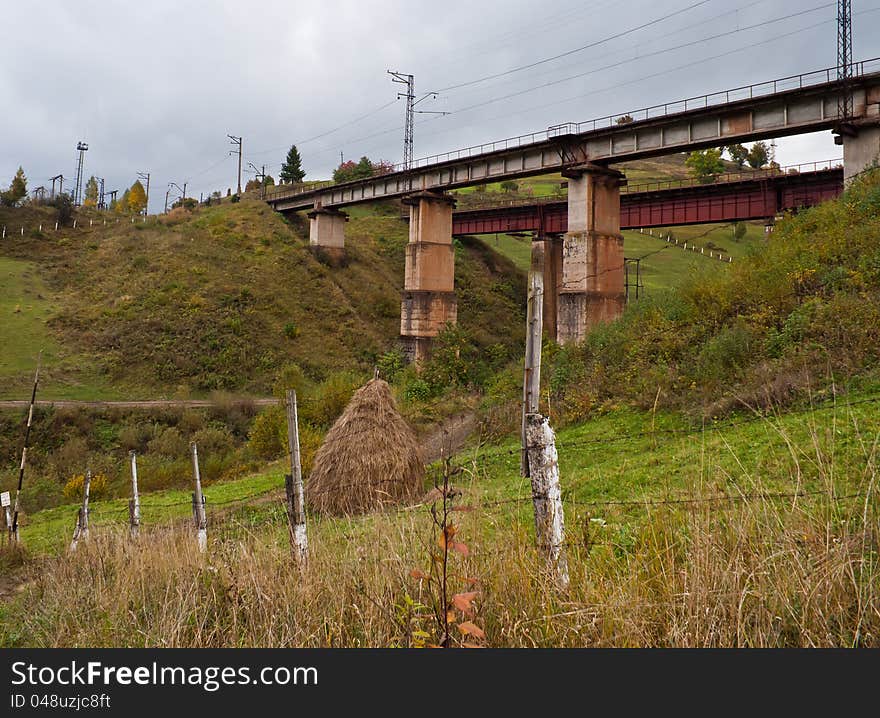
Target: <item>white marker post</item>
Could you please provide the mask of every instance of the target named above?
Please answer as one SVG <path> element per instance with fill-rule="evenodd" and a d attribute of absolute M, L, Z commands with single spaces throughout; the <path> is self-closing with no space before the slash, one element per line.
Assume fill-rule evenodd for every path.
<path fill-rule="evenodd" d="M 202 492 L 198 459 L 197 447 L 195 443 L 191 443 L 195 490 L 192 496 L 193 504 L 193 514 L 197 535 L 199 551 L 204 553 L 207 548 L 207 525 L 205 505 L 205 499 Z"/>
<path fill-rule="evenodd" d="M 137 466 L 136 451 L 130 451 L 132 497 L 129 504 L 130 524 L 130 534 L 132 539 L 137 539 L 139 534 L 140 514 L 140 509 L 138 487 Z"/>

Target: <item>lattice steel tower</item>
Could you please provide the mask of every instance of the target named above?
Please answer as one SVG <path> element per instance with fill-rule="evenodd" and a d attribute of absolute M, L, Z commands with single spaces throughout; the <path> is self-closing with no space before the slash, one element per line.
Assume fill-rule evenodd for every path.
<path fill-rule="evenodd" d="M 398 98 L 402 97 L 406 99 L 406 109 L 403 156 L 403 169 L 407 170 L 411 169 L 413 158 L 414 136 L 414 109 L 415 103 L 414 76 L 410 74 L 405 74 L 393 71 L 389 71 L 393 82 L 406 85 L 406 92 L 401 92 L 397 94 Z"/>
<path fill-rule="evenodd" d="M 851 0 L 838 0 L 838 79 L 840 86 L 838 113 L 841 122 L 851 118 L 853 114 L 852 80 L 853 70 L 852 19 Z"/>

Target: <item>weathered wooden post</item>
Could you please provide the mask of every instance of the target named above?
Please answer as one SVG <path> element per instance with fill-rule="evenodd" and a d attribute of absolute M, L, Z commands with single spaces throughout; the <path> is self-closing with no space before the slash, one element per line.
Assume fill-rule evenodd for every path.
<path fill-rule="evenodd" d="M 75 551 L 79 540 L 87 540 L 89 532 L 89 519 L 88 508 L 91 478 L 91 471 L 87 470 L 84 478 L 83 487 L 83 502 L 79 512 L 77 521 L 70 549 L 71 551 Z"/>
<path fill-rule="evenodd" d="M 297 565 L 301 569 L 306 568 L 308 557 L 308 548 L 303 483 L 301 467 L 300 447 L 298 431 L 298 419 L 296 394 L 294 390 L 287 390 L 286 397 L 288 432 L 288 439 L 291 467 L 291 473 L 285 476 L 286 504 L 292 555 Z"/>
<path fill-rule="evenodd" d="M 191 445 L 195 490 L 192 496 L 193 506 L 193 514 L 195 525 L 197 532 L 197 539 L 200 552 L 205 552 L 207 548 L 207 525 L 205 503 L 205 499 L 202 493 L 197 447 L 194 441 Z"/>
<path fill-rule="evenodd" d="M 521 440 L 522 445 L 521 456 L 521 476 L 529 477 L 529 464 L 527 456 L 526 425 L 527 414 L 536 413 L 539 409 L 542 337 L 543 329 L 544 255 L 544 241 L 532 241 L 531 262 L 528 279 L 527 328 L 522 407 Z"/>
<path fill-rule="evenodd" d="M 140 514 L 137 469 L 137 460 L 135 451 L 130 452 L 131 473 L 132 497 L 129 502 L 130 534 L 132 539 L 137 539 L 139 534 Z"/>
<path fill-rule="evenodd" d="M 527 437 L 530 472 L 535 514 L 536 537 L 539 550 L 545 557 L 549 568 L 554 575 L 558 585 L 564 589 L 570 584 L 565 550 L 564 517 L 559 478 L 558 456 L 555 444 L 555 436 L 547 418 L 535 412 L 527 416 Z"/>
<path fill-rule="evenodd" d="M 15 541 L 19 541 L 18 520 L 20 509 L 19 501 L 22 488 L 31 431 L 33 423 L 33 415 L 41 365 L 42 351 L 40 351 L 36 368 L 30 403 L 23 447 L 21 459 L 11 527 L 11 536 Z"/>
<path fill-rule="evenodd" d="M 559 587 L 565 589 L 570 583 L 564 547 L 564 520 L 555 437 L 547 418 L 539 413 L 541 359 L 543 324 L 544 262 L 544 242 L 533 242 L 529 281 L 526 348 L 523 397 L 522 437 L 523 441 L 522 463 L 523 475 L 530 476 L 534 505 L 537 548 L 545 557 Z"/>

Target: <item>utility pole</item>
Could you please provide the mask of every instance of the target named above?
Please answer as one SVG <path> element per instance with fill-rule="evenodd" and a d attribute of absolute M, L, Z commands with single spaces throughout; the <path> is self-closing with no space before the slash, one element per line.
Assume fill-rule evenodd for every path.
<path fill-rule="evenodd" d="M 397 94 L 398 100 L 402 97 L 406 99 L 403 158 L 403 169 L 406 171 L 411 169 L 413 156 L 414 138 L 414 111 L 415 101 L 414 76 L 410 74 L 405 74 L 388 70 L 388 72 L 392 77 L 392 82 L 406 85 L 406 92 Z"/>
<path fill-rule="evenodd" d="M 260 198 L 265 199 L 266 180 L 265 165 L 262 165 L 262 169 L 258 169 L 256 166 L 249 162 L 248 165 L 254 172 L 256 179 L 260 180 L 261 186 Z"/>
<path fill-rule="evenodd" d="M 164 210 L 164 214 L 167 214 L 168 210 L 168 201 L 170 190 L 170 185 L 169 187 L 166 191 L 165 200 Z"/>
<path fill-rule="evenodd" d="M 403 167 L 404 171 L 412 169 L 414 145 L 414 114 L 427 114 L 448 115 L 448 112 L 415 110 L 416 106 L 427 98 L 437 98 L 437 93 L 431 91 L 420 98 L 416 99 L 413 75 L 388 70 L 388 74 L 392 76 L 392 82 L 405 85 L 407 92 L 399 92 L 397 97 L 406 99 L 405 127 L 404 136 Z"/>
<path fill-rule="evenodd" d="M 74 196 L 74 205 L 79 207 L 82 203 L 82 182 L 83 176 L 84 154 L 89 148 L 87 143 L 79 141 L 76 148 L 79 154 L 78 158 L 76 180 Z"/>
<path fill-rule="evenodd" d="M 834 140 L 836 145 L 844 145 L 844 136 L 853 137 L 857 136 L 857 130 L 851 123 L 853 111 L 852 74 L 852 19 L 851 0 L 838 0 L 837 34 L 838 44 L 838 121 L 833 130 L 835 135 Z"/>
<path fill-rule="evenodd" d="M 233 145 L 237 146 L 237 149 L 230 151 L 229 155 L 238 154 L 238 169 L 237 190 L 237 194 L 240 195 L 242 191 L 241 186 L 242 158 L 242 152 L 243 138 L 240 136 L 227 135 L 230 139 Z"/>
<path fill-rule="evenodd" d="M 63 193 L 63 181 L 64 179 L 63 174 L 59 174 L 49 179 L 52 183 L 51 198 L 54 199 L 55 195 L 55 183 L 57 179 L 60 182 L 59 187 L 59 193 Z"/>
<path fill-rule="evenodd" d="M 171 187 L 176 188 L 181 194 L 181 205 L 182 207 L 186 198 L 186 190 L 187 184 L 185 181 L 182 188 L 175 182 L 168 182 L 169 192 Z M 168 193 L 166 193 L 166 213 L 167 211 L 167 205 Z"/>
<path fill-rule="evenodd" d="M 146 184 L 145 190 L 146 198 L 146 202 L 143 214 L 147 217 L 149 210 L 149 204 L 150 182 L 150 173 L 137 172 L 137 177 L 141 180 L 145 180 Z"/>
<path fill-rule="evenodd" d="M 838 0 L 838 79 L 840 83 L 839 108 L 839 119 L 844 122 L 853 116 L 853 102 L 851 82 L 852 78 L 852 17 L 851 0 Z"/>

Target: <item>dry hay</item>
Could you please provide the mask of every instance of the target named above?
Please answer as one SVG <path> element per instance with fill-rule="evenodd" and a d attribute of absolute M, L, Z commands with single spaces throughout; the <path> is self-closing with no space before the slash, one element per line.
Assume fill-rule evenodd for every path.
<path fill-rule="evenodd" d="M 306 486 L 306 502 L 310 509 L 324 514 L 343 515 L 362 513 L 418 497 L 422 494 L 425 469 L 422 454 L 414 433 L 398 412 L 389 385 L 381 379 L 373 379 L 355 393 L 345 410 L 330 430 L 316 456 Z"/>

